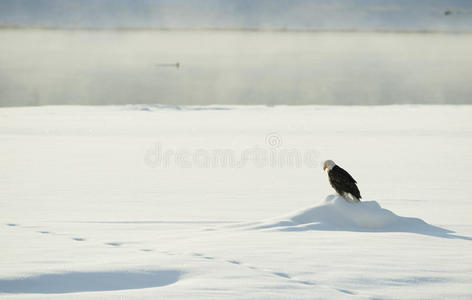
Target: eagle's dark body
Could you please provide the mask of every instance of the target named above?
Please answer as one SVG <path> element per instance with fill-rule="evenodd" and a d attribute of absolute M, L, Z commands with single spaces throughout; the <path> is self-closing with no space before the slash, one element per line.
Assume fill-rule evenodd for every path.
<path fill-rule="evenodd" d="M 328 171 L 329 181 L 331 185 L 340 195 L 344 197 L 348 194 L 350 194 L 356 198 L 361 199 L 360 192 L 356 184 L 356 180 L 346 171 L 339 166 L 335 165 L 332 169 Z"/>

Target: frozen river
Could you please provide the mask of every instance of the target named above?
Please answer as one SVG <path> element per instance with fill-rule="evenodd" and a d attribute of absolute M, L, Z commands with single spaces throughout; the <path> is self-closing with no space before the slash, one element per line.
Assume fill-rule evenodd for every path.
<path fill-rule="evenodd" d="M 186 104 L 200 105 L 213 104 L 363 104 L 395 104 L 411 103 L 450 104 L 471 103 L 472 87 L 469 82 L 472 77 L 472 35 L 467 33 L 375 32 L 206 31 L 86 30 L 4 30 L 0 31 L 0 105 L 86 104 L 90 105 L 107 104 L 154 103 L 181 105 Z"/>

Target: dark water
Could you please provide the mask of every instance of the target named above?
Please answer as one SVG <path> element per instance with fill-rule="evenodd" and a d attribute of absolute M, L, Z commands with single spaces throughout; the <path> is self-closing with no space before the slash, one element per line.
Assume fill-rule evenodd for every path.
<path fill-rule="evenodd" d="M 104 31 L 80 30 L 5 30 L 0 30 L 0 105 L 89 104 L 93 105 L 150 103 L 171 104 L 268 104 L 362 104 L 425 103 L 472 104 L 472 99 L 472 34 L 437 33 L 365 32 L 262 32 L 240 31 L 154 31 L 126 30 Z"/>

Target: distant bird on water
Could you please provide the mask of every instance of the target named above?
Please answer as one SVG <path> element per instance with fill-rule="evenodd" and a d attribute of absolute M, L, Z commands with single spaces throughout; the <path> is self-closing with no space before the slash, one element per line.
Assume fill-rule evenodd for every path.
<path fill-rule="evenodd" d="M 356 184 L 356 180 L 346 171 L 342 168 L 338 166 L 331 160 L 326 160 L 323 165 L 323 170 L 327 170 L 328 175 L 330 184 L 336 191 L 339 194 L 348 202 L 360 202 L 361 197 L 360 192 Z"/>

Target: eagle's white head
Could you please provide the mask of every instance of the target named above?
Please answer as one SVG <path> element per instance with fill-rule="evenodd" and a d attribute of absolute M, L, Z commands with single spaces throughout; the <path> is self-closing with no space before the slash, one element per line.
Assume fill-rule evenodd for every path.
<path fill-rule="evenodd" d="M 330 160 L 326 160 L 323 164 L 323 170 L 329 169 L 327 170 L 330 171 L 336 164 L 335 165 L 334 161 Z"/>

